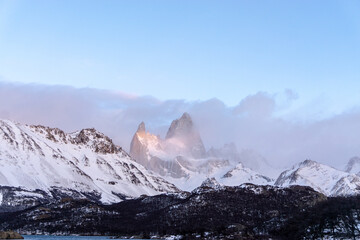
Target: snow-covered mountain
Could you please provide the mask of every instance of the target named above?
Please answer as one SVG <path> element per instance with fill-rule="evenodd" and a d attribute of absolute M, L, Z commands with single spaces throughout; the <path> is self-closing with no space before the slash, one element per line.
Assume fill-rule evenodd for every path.
<path fill-rule="evenodd" d="M 41 197 L 49 196 L 55 193 L 69 195 L 76 192 L 79 197 L 94 196 L 103 202 L 116 202 L 126 198 L 137 197 L 143 194 L 153 195 L 165 192 L 174 192 L 178 190 L 175 186 L 157 175 L 151 173 L 142 166 L 131 159 L 127 153 L 113 143 L 111 139 L 94 129 L 84 129 L 80 131 L 68 134 L 59 129 L 40 126 L 31 126 L 19 124 L 6 120 L 0 120 L 0 204 L 4 203 L 5 199 L 12 199 L 15 195 L 31 197 L 37 194 Z"/>
<path fill-rule="evenodd" d="M 260 174 L 259 173 L 254 171 L 249 168 L 244 167 L 242 163 L 238 163 L 234 168 L 230 170 L 225 174 L 224 174 L 220 180 L 221 183 L 228 186 L 236 186 L 240 184 L 238 183 L 250 183 L 259 185 L 263 185 L 272 184 L 274 180 L 270 178 Z"/>
<path fill-rule="evenodd" d="M 302 185 L 309 186 L 322 193 L 328 196 L 333 196 L 354 195 L 360 193 L 360 177 L 354 174 L 338 170 L 329 166 L 322 164 L 310 160 L 306 160 L 298 164 L 293 167 L 293 168 L 283 172 L 278 178 L 275 183 L 275 185 L 285 187 L 292 185 Z"/>
<path fill-rule="evenodd" d="M 181 118 L 173 121 L 166 135 L 165 140 L 146 131 L 145 125 L 143 122 L 139 125 L 138 129 L 133 138 L 130 147 L 130 155 L 139 163 L 151 170 L 159 174 L 183 190 L 191 190 L 199 186 L 203 181 L 209 177 L 214 177 L 220 182 L 228 185 L 235 186 L 247 182 L 253 182 L 259 184 L 269 184 L 272 180 L 239 164 L 239 157 L 235 145 L 229 144 L 219 149 L 211 148 L 207 153 L 206 151 L 199 133 L 198 133 L 189 114 L 184 113 Z"/>

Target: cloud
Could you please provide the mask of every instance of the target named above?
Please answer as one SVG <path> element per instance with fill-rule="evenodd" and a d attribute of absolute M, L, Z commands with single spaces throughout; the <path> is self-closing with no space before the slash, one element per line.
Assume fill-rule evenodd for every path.
<path fill-rule="evenodd" d="M 260 92 L 249 96 L 240 101 L 238 105 L 233 107 L 226 106 L 221 100 L 215 98 L 205 101 L 198 101 L 188 102 L 184 100 L 175 100 L 161 101 L 151 96 L 132 96 L 118 92 L 86 88 L 80 89 L 64 86 L 52 86 L 29 84 L 16 84 L 0 82 L 0 118 L 8 119 L 27 124 L 38 124 L 61 128 L 68 132 L 90 127 L 94 127 L 108 135 L 118 144 L 129 150 L 130 141 L 140 122 L 144 121 L 148 130 L 154 133 L 164 136 L 172 120 L 181 116 L 184 111 L 189 112 L 202 137 L 207 148 L 212 146 L 219 147 L 226 143 L 234 142 L 239 149 L 252 149 L 264 156 L 271 165 L 278 166 L 288 166 L 308 158 L 334 166 L 343 165 L 351 156 L 360 155 L 360 142 L 358 138 L 360 131 L 360 112 L 359 108 L 321 120 L 304 122 L 300 121 L 290 121 L 279 116 L 279 112 L 290 108 L 291 104 L 298 99 L 298 95 L 290 90 L 275 94 Z"/>
<path fill-rule="evenodd" d="M 239 105 L 234 108 L 234 114 L 254 119 L 261 119 L 266 118 L 271 116 L 275 109 L 275 102 L 274 97 L 264 92 L 258 92 L 257 94 L 248 96 L 239 103 Z"/>
<path fill-rule="evenodd" d="M 107 134 L 113 138 L 118 144 L 128 148 L 132 135 L 136 130 L 137 126 L 142 120 L 147 122 L 150 130 L 156 130 L 163 127 L 164 124 L 168 124 L 169 119 L 177 118 L 180 112 L 186 111 L 185 102 L 181 100 L 175 100 L 162 102 L 152 97 L 139 97 L 131 96 L 117 92 L 85 88 L 83 89 L 77 89 L 65 86 L 50 86 L 31 84 L 13 84 L 0 82 L 0 118 L 3 118 L 29 124 L 38 124 L 61 128 L 69 132 L 89 127 L 94 127 Z"/>

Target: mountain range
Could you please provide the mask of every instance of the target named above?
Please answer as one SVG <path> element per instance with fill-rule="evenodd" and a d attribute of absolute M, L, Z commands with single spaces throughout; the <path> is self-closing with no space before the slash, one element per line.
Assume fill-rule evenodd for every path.
<path fill-rule="evenodd" d="M 68 134 L 59 129 L 40 126 L 32 126 L 24 125 L 4 120 L 0 120 L 0 206 L 34 204 L 34 199 L 47 200 L 54 198 L 68 196 L 79 198 L 91 198 L 104 203 L 116 202 L 129 198 L 138 197 L 143 194 L 152 195 L 167 192 L 175 192 L 179 191 L 175 186 L 157 175 L 150 172 L 141 165 L 132 160 L 130 156 L 120 147 L 114 144 L 111 139 L 94 129 L 86 129 Z"/>
<path fill-rule="evenodd" d="M 276 170 L 280 173 L 274 178 L 258 171 L 267 168 L 267 173 L 275 171 L 260 154 L 250 150 L 246 150 L 239 153 L 234 143 L 226 144 L 222 148 L 218 149 L 212 147 L 207 151 L 199 134 L 189 114 L 185 113 L 180 117 L 172 122 L 164 139 L 146 131 L 145 125 L 142 121 L 132 140 L 130 148 L 130 155 L 139 163 L 158 174 L 181 189 L 190 191 L 199 185 L 208 178 L 215 178 L 221 184 L 228 186 L 237 186 L 244 183 L 251 183 L 261 185 L 274 185 L 282 187 L 287 187 L 293 185 L 300 185 L 309 186 L 322 193 L 328 196 L 337 196 L 358 194 L 360 190 L 360 177 L 355 174 L 360 174 L 360 158 L 352 158 L 347 165 L 344 171 L 322 164 L 310 160 L 306 160 L 288 169 L 282 171 Z"/>
<path fill-rule="evenodd" d="M 71 133 L 66 133 L 60 129 L 40 126 L 21 124 L 6 120 L 0 120 L 0 201 L 1 211 L 12 211 L 66 197 L 81 199 L 85 198 L 101 203 L 112 203 L 147 195 L 155 195 L 163 193 L 173 193 L 185 191 L 191 191 L 210 179 L 215 179 L 219 186 L 238 186 L 245 183 L 250 183 L 260 185 L 273 185 L 279 187 L 288 187 L 294 185 L 310 186 L 317 191 L 328 196 L 343 196 L 360 194 L 360 158 L 352 158 L 343 171 L 308 159 L 284 171 L 275 178 L 267 176 L 259 171 L 258 165 L 267 166 L 268 162 L 259 155 L 253 152 L 247 152 L 247 156 L 253 157 L 253 162 L 249 164 L 249 158 L 244 162 L 244 155 L 238 152 L 235 145 L 230 143 L 219 149 L 211 147 L 207 150 L 189 114 L 184 113 L 180 118 L 172 121 L 165 138 L 147 132 L 143 121 L 139 126 L 131 142 L 130 154 L 126 153 L 121 147 L 114 144 L 110 138 L 92 128 L 86 129 Z"/>
<path fill-rule="evenodd" d="M 138 162 L 150 170 L 155 172 L 170 182 L 174 183 L 179 189 L 190 191 L 198 186 L 207 178 L 216 177 L 220 183 L 232 186 L 238 185 L 242 183 L 251 182 L 258 184 L 269 184 L 274 180 L 243 166 L 240 162 L 240 157 L 234 144 L 227 144 L 221 149 L 210 148 L 207 152 L 202 140 L 189 114 L 185 113 L 179 118 L 172 122 L 164 139 L 146 131 L 145 125 L 142 121 L 131 142 L 130 149 L 130 155 Z"/>

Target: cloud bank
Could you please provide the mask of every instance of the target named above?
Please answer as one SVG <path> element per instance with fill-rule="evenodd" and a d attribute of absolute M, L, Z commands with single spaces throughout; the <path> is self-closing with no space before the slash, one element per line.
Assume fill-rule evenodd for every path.
<path fill-rule="evenodd" d="M 181 116 L 184 111 L 189 112 L 203 139 L 204 143 L 208 149 L 212 146 L 219 147 L 226 143 L 234 142 L 239 150 L 246 149 L 252 149 L 264 156 L 269 163 L 277 167 L 286 167 L 305 159 L 311 159 L 337 167 L 344 165 L 351 156 L 360 155 L 360 109 L 355 109 L 323 120 L 302 122 L 287 120 L 277 114 L 288 107 L 298 98 L 297 94 L 289 90 L 278 94 L 271 94 L 264 92 L 259 92 L 242 99 L 237 106 L 227 107 L 223 102 L 215 98 L 207 101 L 188 102 L 184 100 L 175 100 L 161 101 L 153 97 L 146 97 L 131 96 L 123 93 L 96 89 L 79 89 L 63 86 L 29 85 L 0 82 L 0 118 L 28 124 L 39 124 L 63 129 L 70 132 L 89 127 L 94 127 L 111 137 L 119 145 L 128 150 L 131 139 L 141 121 L 145 122 L 147 128 L 150 132 L 164 136 L 166 131 L 172 120 Z"/>

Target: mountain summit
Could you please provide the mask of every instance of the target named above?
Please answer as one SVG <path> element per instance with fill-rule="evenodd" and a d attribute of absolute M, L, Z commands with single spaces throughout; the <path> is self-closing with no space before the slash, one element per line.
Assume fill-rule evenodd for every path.
<path fill-rule="evenodd" d="M 200 135 L 194 126 L 192 119 L 188 113 L 184 113 L 181 118 L 174 120 L 169 128 L 165 139 L 162 139 L 158 136 L 146 132 L 145 123 L 141 122 L 135 134 L 134 135 L 130 145 L 130 155 L 139 162 L 149 168 L 149 161 L 155 161 L 152 156 L 158 156 L 165 160 L 168 160 L 178 156 L 197 159 L 206 157 L 206 151 L 202 141 Z"/>
<path fill-rule="evenodd" d="M 130 145 L 130 155 L 139 163 L 151 170 L 158 173 L 163 176 L 169 176 L 177 178 L 185 177 L 186 175 L 183 165 L 189 165 L 185 163 L 188 159 L 197 159 L 205 156 L 206 154 L 205 148 L 199 134 L 195 128 L 189 113 L 184 113 L 181 118 L 174 120 L 169 128 L 165 139 L 163 139 L 146 131 L 145 125 L 142 121 L 134 135 Z"/>
<path fill-rule="evenodd" d="M 92 128 L 86 129 L 72 133 L 66 133 L 59 129 L 40 126 L 31 126 L 14 123 L 6 120 L 0 120 L 0 194 L 1 204 L 7 205 L 7 201 L 13 201 L 15 205 L 14 199 L 9 199 L 10 195 L 26 201 L 37 194 L 42 199 L 60 196 L 67 196 L 85 198 L 91 196 L 102 202 L 117 202 L 123 199 L 139 196 L 143 194 L 152 195 L 160 193 L 177 191 L 176 187 L 158 176 L 147 171 L 144 167 L 137 163 L 120 147 L 114 144 L 111 139 L 102 133 Z"/>
<path fill-rule="evenodd" d="M 185 112 L 180 118 L 173 121 L 172 122 L 170 127 L 168 130 L 166 137 L 166 139 L 170 139 L 168 138 L 183 136 L 190 133 L 195 129 L 192 128 L 194 128 L 192 120 L 189 114 Z"/>
<path fill-rule="evenodd" d="M 306 160 L 294 166 L 290 169 L 283 172 L 278 178 L 274 184 L 278 186 L 285 187 L 292 185 L 302 185 L 311 187 L 317 191 L 322 193 L 328 196 L 343 196 L 356 194 L 360 194 L 360 177 L 354 174 L 348 173 L 317 162 L 310 160 Z"/>
<path fill-rule="evenodd" d="M 177 139 L 174 141 L 180 141 L 184 144 L 184 148 L 183 152 L 191 153 L 189 154 L 195 158 L 202 158 L 206 156 L 206 151 L 199 133 L 195 128 L 192 120 L 189 114 L 185 112 L 182 117 L 173 121 L 168 131 L 166 136 L 166 140 L 172 141 L 172 139 Z M 188 155 L 187 153 L 183 155 Z"/>
<path fill-rule="evenodd" d="M 192 190 L 200 185 L 207 178 L 216 177 L 221 181 L 225 181 L 230 185 L 238 185 L 253 178 L 252 174 L 259 176 L 261 175 L 243 167 L 238 161 L 236 147 L 231 145 L 225 145 L 225 149 L 216 149 L 212 148 L 207 153 L 201 138 L 188 112 L 184 113 L 179 119 L 173 120 L 164 139 L 163 139 L 146 131 L 144 122 L 140 124 L 132 140 L 130 147 L 130 155 L 139 163 L 151 170 L 159 174 L 169 181 L 173 183 L 183 190 Z M 256 177 L 259 183 L 268 184 L 270 181 L 267 177 Z M 232 175 L 228 174 L 224 177 L 225 174 L 234 168 L 236 166 L 236 171 L 232 170 Z"/>

